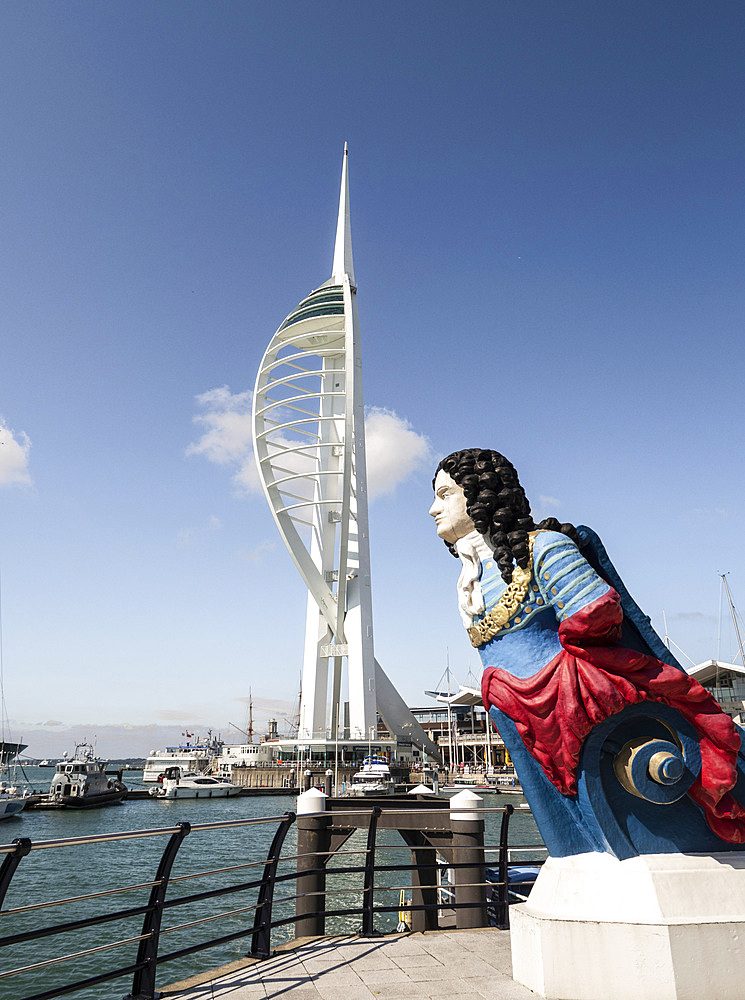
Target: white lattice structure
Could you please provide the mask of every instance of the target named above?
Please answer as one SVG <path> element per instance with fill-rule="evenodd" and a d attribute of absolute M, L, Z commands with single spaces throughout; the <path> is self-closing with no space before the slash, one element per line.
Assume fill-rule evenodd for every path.
<path fill-rule="evenodd" d="M 362 380 L 356 289 L 352 259 L 347 166 L 348 153 L 345 145 L 338 221 L 331 279 L 307 296 L 286 318 L 272 338 L 262 360 L 255 385 L 253 421 L 255 453 L 262 485 L 278 528 L 308 590 L 299 739 L 343 737 L 346 728 L 351 739 L 366 740 L 375 729 L 378 710 L 392 731 L 437 754 L 374 658 Z M 348 722 L 341 717 L 343 663 L 347 663 Z"/>

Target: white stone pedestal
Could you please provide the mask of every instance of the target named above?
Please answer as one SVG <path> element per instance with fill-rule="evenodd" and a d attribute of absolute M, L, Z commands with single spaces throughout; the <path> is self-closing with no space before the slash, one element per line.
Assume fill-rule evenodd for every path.
<path fill-rule="evenodd" d="M 511 942 L 514 979 L 549 1000 L 742 1000 L 745 995 L 745 851 L 712 855 L 676 854 L 646 855 L 621 862 L 607 854 L 594 853 L 546 861 L 526 903 L 510 907 Z"/>

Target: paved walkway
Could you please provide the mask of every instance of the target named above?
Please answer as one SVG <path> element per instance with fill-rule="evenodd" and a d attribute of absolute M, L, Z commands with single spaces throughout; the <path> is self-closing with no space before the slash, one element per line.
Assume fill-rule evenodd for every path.
<path fill-rule="evenodd" d="M 401 934 L 375 938 L 352 936 L 315 938 L 282 946 L 273 958 L 261 962 L 246 959 L 190 980 L 161 989 L 161 996 L 186 1000 L 261 1000 L 266 997 L 296 1000 L 404 1000 L 459 997 L 477 1000 L 536 1000 L 536 994 L 512 981 L 509 932 L 492 929 Z"/>

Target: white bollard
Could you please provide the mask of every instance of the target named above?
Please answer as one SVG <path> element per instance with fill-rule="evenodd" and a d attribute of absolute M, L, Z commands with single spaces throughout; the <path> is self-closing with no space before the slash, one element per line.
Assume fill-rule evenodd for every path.
<path fill-rule="evenodd" d="M 296 814 L 301 815 L 311 814 L 325 811 L 326 807 L 326 796 L 324 792 L 317 788 L 312 788 L 298 796 Z"/>
<path fill-rule="evenodd" d="M 480 814 L 474 811 L 483 807 L 483 798 L 469 790 L 466 789 L 453 796 L 450 800 L 450 810 L 452 819 L 461 820 L 477 820 L 482 818 Z"/>

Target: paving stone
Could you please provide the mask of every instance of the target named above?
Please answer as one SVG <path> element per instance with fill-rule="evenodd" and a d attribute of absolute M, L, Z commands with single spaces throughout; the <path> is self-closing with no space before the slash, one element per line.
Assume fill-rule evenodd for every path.
<path fill-rule="evenodd" d="M 537 995 L 525 987 L 517 983 L 510 977 L 496 974 L 486 981 L 481 977 L 472 981 L 473 985 L 484 1000 L 537 1000 Z"/>
<path fill-rule="evenodd" d="M 453 979 L 452 974 L 446 965 L 439 963 L 436 965 L 406 969 L 406 976 L 413 982 L 429 982 Z"/>
<path fill-rule="evenodd" d="M 423 951 L 421 954 L 408 954 L 400 955 L 396 954 L 391 956 L 396 966 L 408 972 L 410 969 L 442 966 L 442 962 L 434 956 Z"/>
<path fill-rule="evenodd" d="M 379 954 L 387 952 L 391 946 L 383 940 L 377 941 L 360 941 L 358 940 L 341 944 L 337 948 L 337 952 L 342 955 L 347 959 L 356 958 L 364 956 Z"/>
<path fill-rule="evenodd" d="M 304 970 L 304 964 L 294 958 L 277 962 L 270 960 L 254 967 L 250 970 L 253 978 L 269 978 L 274 976 L 298 974 L 302 974 Z"/>
<path fill-rule="evenodd" d="M 219 985 L 213 990 L 204 994 L 204 998 L 223 998 L 223 1000 L 264 1000 L 266 994 L 263 987 L 259 988 L 255 986 L 236 985 L 232 986 L 227 985 L 221 986 Z"/>
<path fill-rule="evenodd" d="M 319 995 L 315 988 L 306 986 L 284 987 L 275 985 L 274 984 L 271 989 L 267 988 L 266 994 L 267 998 L 292 998 L 292 1000 L 319 1000 Z M 238 995 L 234 1000 L 242 1000 Z"/>
<path fill-rule="evenodd" d="M 331 969 L 340 968 L 350 963 L 344 956 L 340 955 L 337 957 L 322 957 L 308 956 L 302 961 L 301 967 L 311 974 Z"/>
<path fill-rule="evenodd" d="M 396 969 L 398 966 L 386 952 L 380 950 L 370 954 L 357 956 L 353 960 L 354 969 L 358 971 L 364 971 L 390 969 Z"/>
<path fill-rule="evenodd" d="M 390 946 L 386 947 L 384 953 L 396 960 L 398 956 L 407 956 L 424 955 L 429 953 L 422 943 L 418 941 L 400 941 Z"/>
<path fill-rule="evenodd" d="M 485 961 L 479 956 L 474 954 L 456 956 L 445 963 L 453 978 L 460 977 L 458 978 L 481 976 L 488 976 L 496 971 L 494 967 Z"/>
<path fill-rule="evenodd" d="M 337 968 L 323 971 L 314 974 L 311 981 L 313 985 L 317 988 L 322 984 L 356 986 L 361 985 L 360 971 L 355 966 L 343 965 Z"/>
<path fill-rule="evenodd" d="M 356 985 L 345 984 L 347 985 L 327 984 L 322 980 L 315 983 L 316 990 L 321 1000 L 372 1000 L 374 994 L 358 980 Z"/>
<path fill-rule="evenodd" d="M 425 986 L 428 996 L 433 997 L 442 997 L 466 995 L 477 995 L 478 991 L 471 985 L 461 978 L 452 976 L 448 979 L 430 981 Z"/>
<path fill-rule="evenodd" d="M 407 975 L 400 969 L 395 967 L 391 969 L 360 971 L 360 977 L 365 984 L 372 990 L 394 984 L 404 983 L 408 981 Z"/>
<path fill-rule="evenodd" d="M 377 987 L 371 990 L 373 996 L 382 996 L 387 1000 L 415 1000 L 415 998 L 425 998 L 429 996 L 427 989 L 429 984 L 423 983 L 415 983 L 410 981 L 404 984 L 392 984 L 388 986 Z"/>

